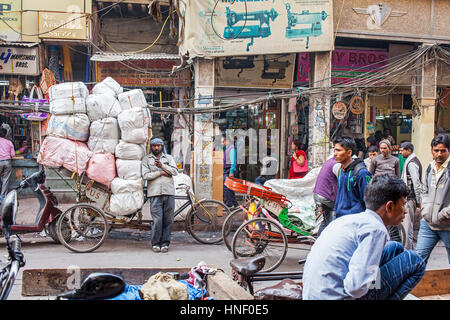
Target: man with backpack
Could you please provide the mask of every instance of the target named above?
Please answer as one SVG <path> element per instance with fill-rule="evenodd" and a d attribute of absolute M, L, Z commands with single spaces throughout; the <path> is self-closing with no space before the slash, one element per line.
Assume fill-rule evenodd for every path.
<path fill-rule="evenodd" d="M 411 142 L 405 141 L 400 146 L 402 159 L 405 159 L 401 174 L 401 179 L 406 183 L 410 190 L 408 197 L 407 195 L 406 209 L 407 213 L 402 223 L 406 233 L 405 249 L 409 250 L 414 248 L 413 238 L 414 240 L 414 226 L 417 208 L 421 208 L 422 188 L 421 178 L 422 176 L 422 166 L 414 151 L 414 146 Z"/>
<path fill-rule="evenodd" d="M 353 153 L 356 148 L 356 144 L 353 138 L 345 137 L 340 137 L 334 143 L 334 155 L 337 162 L 341 164 L 337 178 L 337 194 L 334 209 L 336 218 L 350 214 L 356 214 L 365 211 L 365 192 L 367 184 L 370 182 L 371 176 L 362 159 L 352 157 Z"/>
<path fill-rule="evenodd" d="M 446 248 L 449 262 L 450 264 L 450 163 L 450 138 L 445 134 L 440 134 L 431 141 L 431 151 L 434 159 L 427 168 L 423 184 L 422 207 L 422 216 L 423 218 L 420 222 L 420 226 L 416 248 L 418 254 L 427 262 L 432 250 L 441 239 Z"/>

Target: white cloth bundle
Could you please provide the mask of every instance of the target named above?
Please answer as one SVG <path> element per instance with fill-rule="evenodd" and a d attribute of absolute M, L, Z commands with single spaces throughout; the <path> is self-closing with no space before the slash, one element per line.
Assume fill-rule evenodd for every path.
<path fill-rule="evenodd" d="M 141 161 L 139 160 L 130 160 L 116 159 L 117 176 L 120 178 L 127 180 L 132 180 L 141 179 L 142 176 L 141 171 Z"/>
<path fill-rule="evenodd" d="M 138 144 L 130 143 L 120 140 L 116 147 L 115 152 L 115 154 L 118 159 L 131 160 L 142 160 L 142 159 L 145 155 L 145 150 L 142 146 Z"/>
<path fill-rule="evenodd" d="M 92 90 L 92 93 L 97 95 L 100 94 L 108 94 L 114 96 L 116 99 L 119 94 L 123 92 L 123 88 L 114 79 L 110 77 L 107 77 L 102 81 L 94 86 Z"/>
<path fill-rule="evenodd" d="M 140 89 L 136 89 L 125 92 L 124 92 L 118 95 L 118 99 L 121 106 L 122 110 L 125 110 L 133 108 L 144 108 L 147 104 L 147 102 L 144 95 L 142 90 Z"/>
<path fill-rule="evenodd" d="M 142 179 L 129 180 L 125 180 L 120 178 L 115 178 L 111 184 L 111 189 L 112 193 L 110 198 L 110 202 L 109 209 L 112 214 L 117 215 L 125 215 L 133 213 L 142 207 L 144 203 L 143 183 Z"/>
<path fill-rule="evenodd" d="M 90 122 L 86 114 L 77 114 L 73 115 L 52 115 L 49 121 L 47 130 L 47 134 L 59 137 L 66 138 L 73 140 L 80 141 L 87 141 L 89 136 L 89 130 Z"/>
<path fill-rule="evenodd" d="M 86 86 L 83 82 L 68 82 L 52 85 L 49 89 L 49 99 L 50 101 L 58 99 L 69 98 L 81 98 L 85 99 L 89 95 L 89 91 Z"/>
<path fill-rule="evenodd" d="M 118 119 L 119 126 L 121 130 L 122 134 L 122 139 L 126 142 L 138 144 L 145 143 L 148 138 L 148 127 L 150 119 L 148 113 L 148 109 L 138 108 L 131 108 L 133 109 L 124 110 L 119 114 Z"/>
<path fill-rule="evenodd" d="M 117 99 L 113 95 L 105 94 L 92 94 L 87 97 L 86 102 L 86 110 L 90 121 L 100 120 L 101 119 L 111 117 L 117 118 L 118 114 L 122 111 L 119 103 Z"/>
<path fill-rule="evenodd" d="M 49 110 L 51 114 L 58 115 L 70 115 L 78 113 L 86 113 L 86 104 L 84 98 L 61 98 L 59 99 L 54 99 L 49 102 Z"/>
<path fill-rule="evenodd" d="M 88 145 L 91 150 L 98 153 L 103 152 L 114 154 L 116 146 L 119 142 L 120 136 L 120 132 L 118 124 L 117 119 L 111 117 L 99 120 L 93 121 L 90 127 L 90 134 L 88 142 Z"/>
<path fill-rule="evenodd" d="M 134 192 L 142 191 L 143 189 L 144 183 L 143 179 L 127 180 L 120 178 L 116 178 L 112 181 L 111 186 L 111 190 L 113 194 L 127 193 Z"/>

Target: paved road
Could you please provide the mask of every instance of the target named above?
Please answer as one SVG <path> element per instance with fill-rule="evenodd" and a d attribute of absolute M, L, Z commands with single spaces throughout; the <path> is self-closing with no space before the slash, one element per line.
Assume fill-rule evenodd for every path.
<path fill-rule="evenodd" d="M 73 253 L 61 245 L 56 244 L 49 238 L 43 237 L 37 234 L 31 234 L 23 236 L 23 249 L 26 259 L 25 269 L 42 268 L 66 268 L 70 266 L 78 266 L 82 268 L 128 267 L 162 267 L 166 268 L 175 267 L 186 267 L 190 268 L 202 261 L 222 269 L 230 276 L 231 270 L 228 264 L 232 256 L 224 244 L 216 245 L 205 245 L 197 243 L 190 235 L 182 231 L 173 233 L 171 246 L 169 253 L 155 253 L 151 251 L 148 232 L 125 230 L 113 230 L 103 245 L 94 252 L 85 254 Z M 289 247 L 288 253 L 283 263 L 276 271 L 287 271 L 299 269 L 297 260 L 306 256 L 307 252 L 297 246 Z M 441 242 L 432 254 L 426 269 L 440 269 L 449 267 L 445 248 Z M 26 299 L 21 296 L 22 271 L 19 276 L 10 295 L 10 299 Z M 4 247 L 4 239 L 0 239 L 0 246 Z M 4 255 L 0 257 L 4 261 Z M 42 297 L 43 300 L 49 297 Z"/>

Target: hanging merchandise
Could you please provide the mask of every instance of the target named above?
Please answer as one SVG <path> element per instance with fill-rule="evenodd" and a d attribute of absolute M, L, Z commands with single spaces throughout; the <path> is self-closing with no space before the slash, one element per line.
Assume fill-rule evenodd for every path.
<path fill-rule="evenodd" d="M 341 120 L 345 118 L 347 111 L 347 107 L 344 102 L 339 101 L 341 102 L 337 102 L 333 105 L 332 112 L 333 115 L 336 119 Z"/>
<path fill-rule="evenodd" d="M 21 115 L 22 118 L 31 121 L 43 121 L 47 119 L 49 115 L 48 113 L 42 112 L 34 112 L 30 113 L 26 113 Z"/>
<path fill-rule="evenodd" d="M 30 92 L 29 97 L 24 96 L 22 99 L 22 101 L 27 102 L 31 102 L 36 104 L 37 105 L 43 104 L 48 102 L 45 98 L 44 100 L 43 94 L 41 90 L 38 86 L 34 85 L 33 86 Z M 34 96 L 36 93 L 36 98 L 34 98 Z"/>
<path fill-rule="evenodd" d="M 45 68 L 42 72 L 41 82 L 40 83 L 40 87 L 46 99 L 50 98 L 49 97 L 48 95 L 50 87 L 56 83 L 55 77 L 54 76 L 52 72 L 47 68 Z"/>
<path fill-rule="evenodd" d="M 354 96 L 350 101 L 350 111 L 354 114 L 358 115 L 363 113 L 364 109 L 364 102 L 362 98 L 358 96 Z"/>

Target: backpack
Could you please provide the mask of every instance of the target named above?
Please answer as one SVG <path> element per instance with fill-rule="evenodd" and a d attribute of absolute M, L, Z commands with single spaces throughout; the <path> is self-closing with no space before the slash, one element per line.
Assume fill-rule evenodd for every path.
<path fill-rule="evenodd" d="M 352 174 L 350 178 L 349 179 L 352 183 L 353 181 L 353 188 L 355 188 L 357 184 L 356 178 L 358 174 L 361 170 L 366 168 L 366 166 L 363 161 L 362 161 L 357 164 L 356 165 L 352 171 Z M 372 177 L 368 176 L 365 178 L 367 179 L 367 183 L 369 183 L 369 182 L 371 178 Z M 339 171 L 339 177 L 342 170 L 342 168 L 340 168 Z"/>

